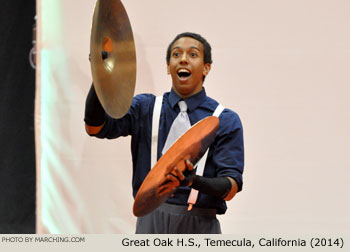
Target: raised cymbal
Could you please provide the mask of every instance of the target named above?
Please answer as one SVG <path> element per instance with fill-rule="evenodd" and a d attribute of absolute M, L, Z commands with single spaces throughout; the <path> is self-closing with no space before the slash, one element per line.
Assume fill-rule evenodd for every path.
<path fill-rule="evenodd" d="M 90 49 L 91 67 L 93 82 L 97 95 L 103 107 L 108 114 L 115 118 L 120 118 L 126 114 L 131 104 L 134 95 L 136 76 L 136 57 L 134 39 L 130 23 L 125 9 L 120 0 L 97 0 L 94 11 L 91 34 Z"/>
<path fill-rule="evenodd" d="M 173 171 L 171 170 L 176 166 L 179 170 L 183 172 L 186 170 L 185 159 L 189 159 L 194 164 L 196 164 L 206 151 L 214 140 L 216 132 L 219 126 L 219 119 L 214 116 L 209 116 L 194 125 L 178 139 L 160 159 L 148 174 L 141 185 L 136 195 L 133 207 L 133 214 L 138 217 L 143 216 L 151 212 L 168 199 L 172 193 L 176 190 L 176 188 L 164 194 L 159 189 L 162 184 L 167 181 L 166 176 Z"/>

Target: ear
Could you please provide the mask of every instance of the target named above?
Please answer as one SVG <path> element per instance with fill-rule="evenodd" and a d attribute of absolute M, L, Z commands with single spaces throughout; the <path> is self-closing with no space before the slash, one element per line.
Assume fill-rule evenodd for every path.
<path fill-rule="evenodd" d="M 169 76 L 170 72 L 170 67 L 168 63 L 167 65 L 167 73 Z"/>
<path fill-rule="evenodd" d="M 209 72 L 211 68 L 211 64 L 207 63 L 205 64 L 204 65 L 203 74 L 204 76 L 208 75 Z"/>

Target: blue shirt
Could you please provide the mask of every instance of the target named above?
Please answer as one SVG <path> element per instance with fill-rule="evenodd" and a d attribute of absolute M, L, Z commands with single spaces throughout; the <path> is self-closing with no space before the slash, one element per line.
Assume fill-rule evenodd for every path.
<path fill-rule="evenodd" d="M 155 96 L 151 94 L 141 94 L 134 97 L 132 104 L 127 114 L 123 117 L 119 119 L 114 119 L 108 116 L 104 127 L 96 136 L 100 138 L 106 138 L 110 139 L 130 135 L 132 136 L 131 147 L 133 166 L 132 186 L 134 198 L 140 186 L 151 168 L 151 142 L 153 110 L 155 101 Z M 242 178 L 244 163 L 243 130 L 239 116 L 230 109 L 225 109 L 219 117 L 220 122 L 215 139 L 209 150 L 203 176 L 208 177 L 232 177 L 237 183 L 240 192 L 243 183 Z M 159 159 L 172 123 L 180 111 L 177 103 L 182 99 L 173 90 L 163 95 L 163 103 L 160 116 L 158 142 L 158 150 L 157 157 Z M 204 88 L 200 92 L 184 100 L 188 107 L 188 115 L 192 125 L 204 118 L 212 115 L 218 104 L 215 100 L 207 96 Z M 222 199 L 208 195 L 200 192 L 195 206 L 203 208 L 213 208 L 218 210 L 218 214 L 224 214 L 227 208 L 226 202 Z M 168 203 L 180 205 L 187 205 L 187 201 L 190 191 L 190 187 L 179 187 L 175 193 L 174 197 L 169 198 Z"/>

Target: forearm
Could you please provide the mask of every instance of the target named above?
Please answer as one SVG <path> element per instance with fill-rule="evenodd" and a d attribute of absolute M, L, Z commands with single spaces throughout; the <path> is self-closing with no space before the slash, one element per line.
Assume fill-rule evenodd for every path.
<path fill-rule="evenodd" d="M 195 174 L 193 170 L 194 169 L 193 165 L 189 160 L 185 160 L 186 168 L 186 175 L 182 172 L 175 166 L 171 172 L 167 176 L 170 187 L 188 186 L 201 192 L 213 196 L 221 198 L 227 201 L 231 200 L 235 195 L 238 191 L 238 184 L 233 178 L 229 177 L 215 177 L 211 178 L 200 176 Z"/>
<path fill-rule="evenodd" d="M 84 115 L 85 126 L 86 132 L 90 135 L 95 135 L 99 133 L 103 127 L 105 123 L 106 118 L 106 114 L 98 98 L 93 85 L 91 85 L 91 87 L 87 96 L 85 106 L 85 117 Z"/>
<path fill-rule="evenodd" d="M 209 178 L 201 176 L 195 175 L 192 180 L 192 182 L 189 186 L 203 193 L 213 196 L 228 200 L 232 199 L 237 190 L 234 188 L 238 187 L 234 185 L 234 180 L 230 178 L 226 177 L 221 177 Z"/>

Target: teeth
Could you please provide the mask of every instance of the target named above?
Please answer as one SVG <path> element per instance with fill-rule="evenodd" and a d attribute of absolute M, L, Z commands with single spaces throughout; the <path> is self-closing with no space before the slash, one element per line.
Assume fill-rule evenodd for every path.
<path fill-rule="evenodd" d="M 180 69 L 179 68 L 178 73 L 190 73 L 190 71 L 186 69 Z"/>

